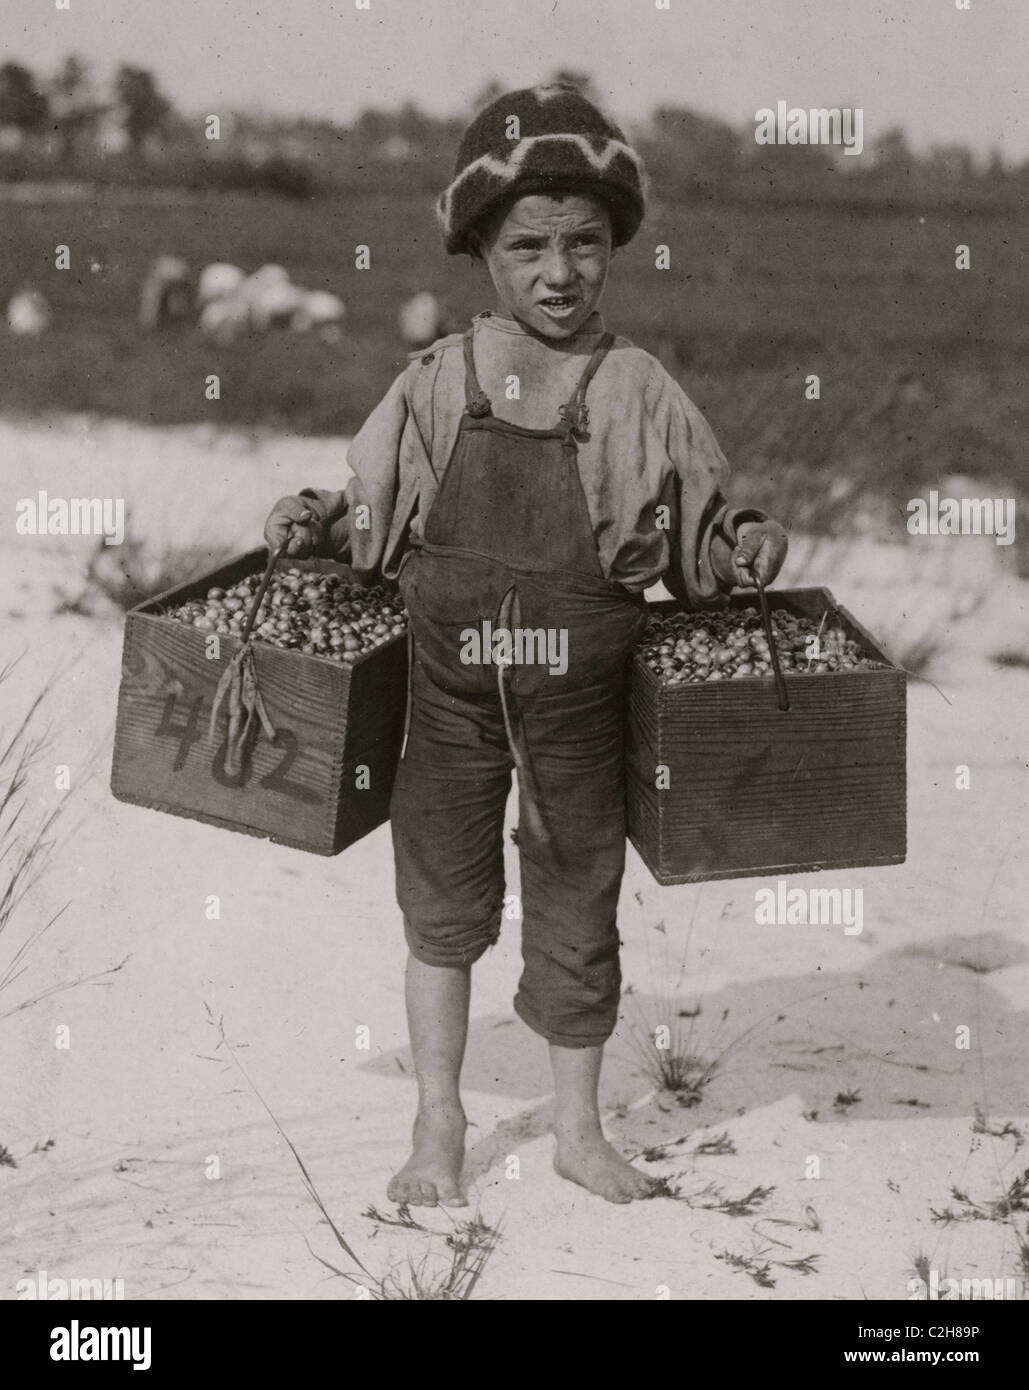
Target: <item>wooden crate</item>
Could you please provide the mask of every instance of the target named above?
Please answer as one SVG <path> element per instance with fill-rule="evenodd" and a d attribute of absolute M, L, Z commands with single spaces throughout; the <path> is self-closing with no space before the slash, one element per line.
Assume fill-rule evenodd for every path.
<path fill-rule="evenodd" d="M 208 633 L 162 615 L 169 606 L 203 595 L 213 585 L 228 587 L 265 566 L 268 552 L 262 548 L 237 557 L 218 569 L 133 608 L 126 617 L 111 786 L 116 798 L 321 854 L 333 855 L 385 822 L 401 744 L 407 684 L 406 639 L 399 636 L 350 664 L 256 642 L 253 647 L 258 683 L 278 739 L 273 745 L 261 731 L 239 786 L 230 784 L 219 757 L 228 716 L 223 705 L 214 741 L 208 734 L 212 700 L 225 664 L 239 648 L 239 638 L 220 634 L 221 659 L 209 660 L 205 655 Z M 329 560 L 290 561 L 305 570 L 336 573 L 352 581 L 348 568 Z"/>
<path fill-rule="evenodd" d="M 819 620 L 828 608 L 828 625 L 839 625 L 887 669 L 785 676 L 791 709 L 779 710 L 772 676 L 740 678 L 718 683 L 665 686 L 637 653 L 632 666 L 627 761 L 628 835 L 658 883 L 666 884 L 904 862 L 906 848 L 906 675 L 892 664 L 875 641 L 824 587 L 767 593 L 770 605 Z M 756 596 L 736 595 L 729 601 L 732 608 L 756 607 Z M 657 768 L 668 768 L 668 786 L 658 790 Z M 674 602 L 653 605 L 660 614 L 677 610 Z"/>

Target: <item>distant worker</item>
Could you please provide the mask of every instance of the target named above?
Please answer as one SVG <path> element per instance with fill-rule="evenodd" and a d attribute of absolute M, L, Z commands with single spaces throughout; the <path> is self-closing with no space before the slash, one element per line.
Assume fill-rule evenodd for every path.
<path fill-rule="evenodd" d="M 343 301 L 327 291 L 306 289 L 293 283 L 288 271 L 280 265 L 266 264 L 249 275 L 229 263 L 214 263 L 204 268 L 199 277 L 197 295 L 199 314 L 198 326 L 205 337 L 221 346 L 228 345 L 248 331 L 263 333 L 276 328 L 288 328 L 299 333 L 315 333 L 326 342 L 340 341 L 345 311 Z"/>
<path fill-rule="evenodd" d="M 139 304 L 139 324 L 144 331 L 153 332 L 172 323 L 184 321 L 190 314 L 192 306 L 189 267 L 185 261 L 175 256 L 164 255 L 157 258 L 150 267 L 141 285 Z"/>
<path fill-rule="evenodd" d="M 249 306 L 251 326 L 260 331 L 266 331 L 272 327 L 288 325 L 300 304 L 303 291 L 291 281 L 289 274 L 283 267 L 276 265 L 264 265 L 244 280 L 239 292 Z"/>
<path fill-rule="evenodd" d="M 216 262 L 206 266 L 201 270 L 198 280 L 196 299 L 198 308 L 202 310 L 204 306 L 214 300 L 225 298 L 236 294 L 246 278 L 244 271 L 238 267 L 228 263 Z"/>
<path fill-rule="evenodd" d="M 428 346 L 446 333 L 444 308 L 435 295 L 427 291 L 421 291 L 402 304 L 398 313 L 398 324 L 402 339 L 412 351 Z"/>
<path fill-rule="evenodd" d="M 27 286 L 17 291 L 12 297 L 7 306 L 7 324 L 12 333 L 27 336 L 36 336 L 44 332 L 50 325 L 52 317 L 48 302 L 41 292 L 33 287 Z"/>
<path fill-rule="evenodd" d="M 242 289 L 247 277 L 242 269 L 230 263 L 216 262 L 205 266 L 198 277 L 196 303 L 199 313 L 198 326 L 204 337 L 220 346 L 226 346 L 249 326 L 249 307 L 242 295 Z"/>
<path fill-rule="evenodd" d="M 300 291 L 300 299 L 291 319 L 292 330 L 303 333 L 314 332 L 325 342 L 339 342 L 342 336 L 342 326 L 345 316 L 345 305 L 339 297 L 329 292 L 320 290 Z"/>
<path fill-rule="evenodd" d="M 245 299 L 237 293 L 211 299 L 202 306 L 198 322 L 198 326 L 204 337 L 220 346 L 227 346 L 248 329 L 250 321 L 250 309 Z"/>

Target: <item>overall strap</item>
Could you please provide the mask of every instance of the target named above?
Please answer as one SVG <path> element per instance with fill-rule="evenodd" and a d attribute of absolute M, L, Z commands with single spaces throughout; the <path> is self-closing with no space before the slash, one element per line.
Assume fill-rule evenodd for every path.
<path fill-rule="evenodd" d="M 615 335 L 606 331 L 590 358 L 568 403 L 560 407 L 560 414 L 567 427 L 567 439 L 570 440 L 575 434 L 584 432 L 588 424 L 588 412 L 585 402 L 586 392 L 589 384 L 614 342 Z"/>
<path fill-rule="evenodd" d="M 476 417 L 484 417 L 492 414 L 491 402 L 482 389 L 476 375 L 473 352 L 474 324 L 463 334 L 463 349 L 465 368 L 465 386 L 466 410 L 469 415 Z"/>

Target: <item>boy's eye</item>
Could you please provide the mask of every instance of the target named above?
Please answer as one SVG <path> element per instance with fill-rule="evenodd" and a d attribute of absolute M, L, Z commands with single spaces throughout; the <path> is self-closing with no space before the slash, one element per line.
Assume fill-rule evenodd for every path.
<path fill-rule="evenodd" d="M 584 248 L 591 250 L 597 249 L 601 244 L 601 237 L 594 233 L 583 233 L 573 237 L 571 243 L 572 249 Z M 515 252 L 523 252 L 536 253 L 542 250 L 543 243 L 538 239 L 523 237 L 509 244 L 509 249 Z"/>

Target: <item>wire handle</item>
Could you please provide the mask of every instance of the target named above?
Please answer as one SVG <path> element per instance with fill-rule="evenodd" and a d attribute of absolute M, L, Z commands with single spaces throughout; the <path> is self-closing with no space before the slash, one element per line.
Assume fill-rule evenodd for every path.
<path fill-rule="evenodd" d="M 270 550 L 267 565 L 260 584 L 251 605 L 241 637 L 242 646 L 247 644 L 259 610 L 276 566 L 288 547 L 291 538 L 288 534 L 286 538 L 274 550 Z M 305 509 L 297 520 L 302 523 L 312 519 L 313 513 Z"/>
<path fill-rule="evenodd" d="M 779 710 L 788 711 L 790 707 L 786 684 L 780 662 L 772 626 L 771 616 L 763 582 L 756 574 L 752 576 L 758 595 L 759 604 L 767 642 L 769 647 L 775 681 Z"/>

